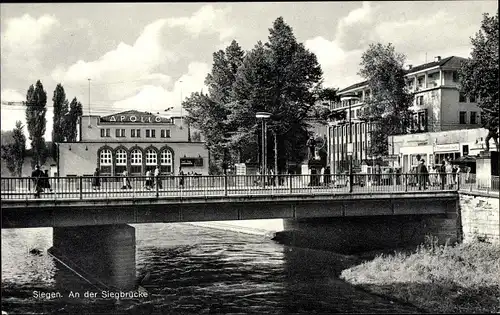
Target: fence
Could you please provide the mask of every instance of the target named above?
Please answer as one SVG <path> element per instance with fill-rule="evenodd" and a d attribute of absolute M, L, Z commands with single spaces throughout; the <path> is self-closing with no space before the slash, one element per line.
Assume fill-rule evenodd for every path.
<path fill-rule="evenodd" d="M 439 190 L 455 190 L 460 189 L 461 182 L 447 175 L 433 174 L 426 175 L 404 174 L 381 174 L 377 175 L 355 174 L 343 174 L 339 175 L 229 175 L 163 176 L 157 178 L 141 176 L 104 176 L 98 177 L 90 176 L 52 177 L 36 179 L 28 177 L 19 178 L 11 177 L 1 179 L 1 199 L 31 199 L 36 198 L 57 199 L 135 198 L 140 197 L 187 197 L 191 196 L 266 195 L 312 194 L 355 193 L 396 192 Z M 493 186 L 498 190 L 498 176 Z"/>
<path fill-rule="evenodd" d="M 491 178 L 481 178 L 474 174 L 468 174 L 460 173 L 460 191 L 468 191 L 473 192 L 471 191 L 487 192 L 487 193 L 491 192 L 495 193 L 500 191 L 500 176 L 491 176 Z"/>

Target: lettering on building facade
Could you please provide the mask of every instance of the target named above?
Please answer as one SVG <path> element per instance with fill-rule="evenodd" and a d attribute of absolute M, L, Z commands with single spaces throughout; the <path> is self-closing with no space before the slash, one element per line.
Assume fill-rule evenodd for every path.
<path fill-rule="evenodd" d="M 171 118 L 164 117 L 143 113 L 133 111 L 133 113 L 127 112 L 108 116 L 100 117 L 100 122 L 124 123 L 173 123 Z"/>

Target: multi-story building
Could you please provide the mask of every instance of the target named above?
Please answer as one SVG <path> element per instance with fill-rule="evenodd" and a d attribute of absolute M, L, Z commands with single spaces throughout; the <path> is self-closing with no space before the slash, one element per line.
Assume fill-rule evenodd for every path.
<path fill-rule="evenodd" d="M 480 109 L 474 96 L 468 96 L 459 91 L 458 71 L 465 58 L 453 56 L 442 59 L 439 55 L 434 61 L 414 67 L 408 65 L 406 76 L 408 88 L 414 95 L 414 103 L 411 109 L 414 113 L 410 128 L 411 133 L 421 133 L 473 128 L 479 128 L 481 121 Z M 368 153 L 368 148 L 371 144 L 370 134 L 375 126 L 370 123 L 359 120 L 359 116 L 365 100 L 370 97 L 371 92 L 365 80 L 338 91 L 341 101 L 332 105 L 332 111 L 346 111 L 346 120 L 332 123 L 328 132 L 329 142 L 329 161 L 334 171 L 347 170 L 349 160 L 348 151 L 352 153 L 353 167 L 359 167 L 362 162 L 372 160 Z M 393 153 L 395 146 L 389 143 L 389 153 Z M 349 127 L 349 118 L 351 122 Z"/>
<path fill-rule="evenodd" d="M 180 166 L 185 173 L 192 172 L 208 175 L 208 151 L 205 147 L 201 134 L 190 127 L 182 117 L 164 117 L 150 113 L 132 110 L 106 116 L 81 116 L 78 125 L 78 141 L 58 143 L 59 155 L 58 172 L 60 176 L 77 175 L 92 175 L 96 168 L 100 169 L 100 174 L 104 176 L 121 175 L 125 169 L 131 175 L 144 175 L 148 169 L 154 170 L 158 165 L 162 174 L 178 174 Z"/>

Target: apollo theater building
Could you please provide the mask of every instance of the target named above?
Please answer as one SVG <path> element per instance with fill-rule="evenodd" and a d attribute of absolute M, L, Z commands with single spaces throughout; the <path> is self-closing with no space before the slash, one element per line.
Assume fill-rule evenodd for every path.
<path fill-rule="evenodd" d="M 92 175 L 97 167 L 100 171 L 101 176 L 114 176 L 121 175 L 125 169 L 132 176 L 144 176 L 147 170 L 154 170 L 157 165 L 163 175 L 178 175 L 180 166 L 185 174 L 192 172 L 208 175 L 209 156 L 201 133 L 188 125 L 185 119 L 178 117 L 166 117 L 146 112 L 131 110 L 107 116 L 82 116 L 78 123 L 78 141 L 59 143 L 58 148 L 59 158 L 57 168 L 58 176 L 79 176 Z"/>

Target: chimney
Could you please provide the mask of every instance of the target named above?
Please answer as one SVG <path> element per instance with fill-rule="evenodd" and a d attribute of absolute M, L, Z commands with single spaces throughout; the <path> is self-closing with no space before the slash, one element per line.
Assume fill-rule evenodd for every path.
<path fill-rule="evenodd" d="M 441 61 L 441 56 L 435 56 L 435 62 L 437 62 Z"/>

